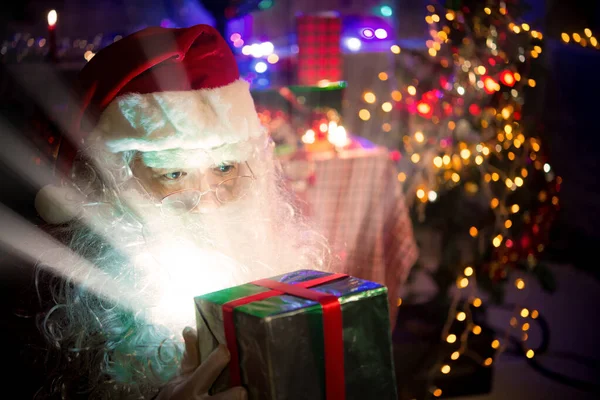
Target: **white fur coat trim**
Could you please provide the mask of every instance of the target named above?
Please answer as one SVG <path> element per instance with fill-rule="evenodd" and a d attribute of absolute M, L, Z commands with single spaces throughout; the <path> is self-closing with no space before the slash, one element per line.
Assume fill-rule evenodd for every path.
<path fill-rule="evenodd" d="M 241 142 L 261 135 L 264 131 L 257 115 L 247 81 L 238 80 L 230 84 L 219 88 L 188 91 L 170 91 L 145 94 L 127 94 L 114 99 L 102 113 L 94 133 L 99 136 L 109 151 L 116 153 L 131 150 L 146 152 L 155 152 L 174 149 L 208 149 L 219 148 L 224 145 Z"/>

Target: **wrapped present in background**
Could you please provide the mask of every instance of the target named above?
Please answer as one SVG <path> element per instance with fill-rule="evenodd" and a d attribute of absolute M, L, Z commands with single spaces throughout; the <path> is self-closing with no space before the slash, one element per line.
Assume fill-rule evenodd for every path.
<path fill-rule="evenodd" d="M 331 274 L 310 270 L 300 270 L 295 272 L 234 287 L 201 296 L 195 298 L 201 358 L 202 362 L 219 343 L 227 344 L 231 354 L 230 364 L 216 381 L 212 389 L 215 393 L 240 384 L 246 386 L 250 400 L 340 399 L 397 399 L 397 392 L 392 353 L 387 294 L 387 287 L 343 274 Z"/>

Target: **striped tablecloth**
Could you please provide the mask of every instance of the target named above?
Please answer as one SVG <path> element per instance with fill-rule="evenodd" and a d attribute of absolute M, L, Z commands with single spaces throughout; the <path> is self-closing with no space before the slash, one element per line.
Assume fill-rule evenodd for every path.
<path fill-rule="evenodd" d="M 296 185 L 296 191 L 307 204 L 307 213 L 330 242 L 332 248 L 341 259 L 336 272 L 343 272 L 351 275 L 383 284 L 388 287 L 392 322 L 395 322 L 398 293 L 417 257 L 418 252 L 409 215 L 394 164 L 385 148 L 351 150 L 339 153 L 318 153 L 308 154 L 309 161 L 303 164 L 310 169 L 311 173 L 308 185 Z M 283 166 L 286 171 L 295 170 L 297 179 L 298 168 L 289 168 L 293 161 L 283 161 Z"/>

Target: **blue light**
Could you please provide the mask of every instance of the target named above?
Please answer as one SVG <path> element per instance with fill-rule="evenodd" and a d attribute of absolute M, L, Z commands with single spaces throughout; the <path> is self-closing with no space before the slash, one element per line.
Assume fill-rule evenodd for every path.
<path fill-rule="evenodd" d="M 346 45 L 350 51 L 356 51 L 360 50 L 361 46 L 361 42 L 358 38 L 352 37 L 354 38 L 348 38 L 346 41 Z"/>
<path fill-rule="evenodd" d="M 269 85 L 269 80 L 266 78 L 261 78 L 257 80 L 257 85 L 263 87 L 265 87 Z"/>
<path fill-rule="evenodd" d="M 257 63 L 256 63 L 255 67 L 255 71 L 258 73 L 263 73 L 268 69 L 267 64 L 261 61 Z"/>
<path fill-rule="evenodd" d="M 386 5 L 380 7 L 380 11 L 383 17 L 388 17 L 392 16 L 393 12 L 391 7 Z"/>

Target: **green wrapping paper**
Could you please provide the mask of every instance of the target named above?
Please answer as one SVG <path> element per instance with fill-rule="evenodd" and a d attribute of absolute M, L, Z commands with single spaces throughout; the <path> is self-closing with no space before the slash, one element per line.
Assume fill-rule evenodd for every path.
<path fill-rule="evenodd" d="M 325 356 L 322 307 L 318 302 L 284 294 L 236 307 L 233 312 L 233 317 L 237 341 L 242 384 L 248 389 L 249 400 L 327 400 L 325 384 Z M 311 288 L 316 291 L 337 296 L 341 305 L 343 336 L 343 364 L 346 399 L 396 399 L 397 395 L 391 343 L 387 294 L 386 286 L 349 276 Z M 195 299 L 201 361 L 205 359 L 218 344 L 226 344 L 222 308 L 225 303 L 270 290 L 250 283 L 199 296 Z M 300 270 L 270 279 L 293 285 L 330 274 L 311 270 Z M 230 387 L 229 368 L 226 368 L 213 385 L 210 393 L 217 393 Z"/>

